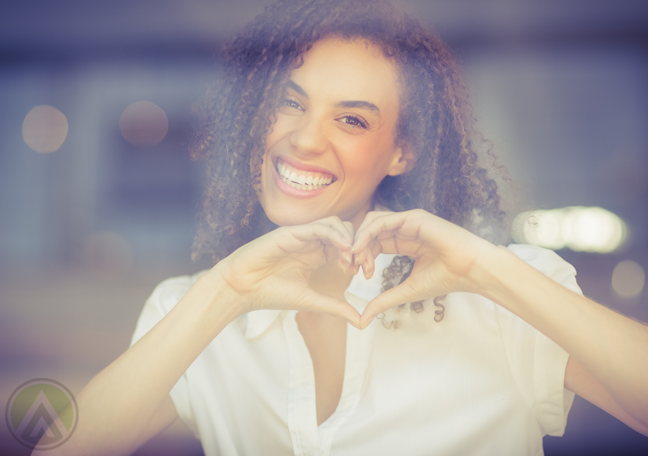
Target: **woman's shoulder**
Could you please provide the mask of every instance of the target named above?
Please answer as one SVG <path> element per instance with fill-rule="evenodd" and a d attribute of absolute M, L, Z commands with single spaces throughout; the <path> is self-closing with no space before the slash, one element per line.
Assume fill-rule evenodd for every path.
<path fill-rule="evenodd" d="M 199 277 L 207 271 L 202 271 L 193 275 L 189 275 L 170 278 L 163 281 L 157 285 L 150 296 L 146 301 L 138 319 L 137 325 L 131 341 L 131 345 L 137 341 L 162 319 L 184 296 Z"/>
<path fill-rule="evenodd" d="M 147 305 L 153 305 L 167 312 L 178 303 L 200 276 L 204 274 L 206 270 L 190 275 L 186 275 L 168 278 L 159 283 L 155 288 L 147 301 Z"/>
<path fill-rule="evenodd" d="M 563 259 L 555 252 L 538 246 L 522 244 L 510 244 L 507 248 L 527 263 L 540 272 L 573 290 L 580 292 L 575 280 L 576 272 L 575 268 L 569 263 Z"/>

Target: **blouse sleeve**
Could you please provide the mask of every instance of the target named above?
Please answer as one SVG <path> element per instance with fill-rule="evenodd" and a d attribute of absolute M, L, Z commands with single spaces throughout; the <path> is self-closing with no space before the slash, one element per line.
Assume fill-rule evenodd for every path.
<path fill-rule="evenodd" d="M 564 388 L 565 371 L 569 355 L 560 347 L 526 322 L 500 306 L 496 306 L 504 344 L 511 369 L 525 401 L 537 419 L 544 435 L 560 436 L 564 433 L 567 415 L 574 399 L 574 393 Z M 510 245 L 509 249 L 536 269 L 573 291 L 582 294 L 575 280 L 576 271 L 571 265 L 560 258 L 555 252 L 530 245 Z"/>
<path fill-rule="evenodd" d="M 192 276 L 183 276 L 165 280 L 158 285 L 146 302 L 138 320 L 131 342 L 131 347 L 151 329 L 179 302 L 196 280 L 200 274 Z M 189 397 L 188 384 L 185 372 L 171 390 L 170 395 L 179 417 L 184 421 L 197 437 L 198 433 Z"/>

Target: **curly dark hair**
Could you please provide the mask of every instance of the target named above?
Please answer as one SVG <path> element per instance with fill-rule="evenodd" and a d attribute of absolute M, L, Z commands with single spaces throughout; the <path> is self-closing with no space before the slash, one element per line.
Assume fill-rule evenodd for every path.
<path fill-rule="evenodd" d="M 205 159 L 208 179 L 198 231 L 191 255 L 195 261 L 206 255 L 213 265 L 239 247 L 274 228 L 258 202 L 256 191 L 259 187 L 265 140 L 275 117 L 290 72 L 301 64 L 304 54 L 319 40 L 327 36 L 365 40 L 380 48 L 385 57 L 395 62 L 400 70 L 401 100 L 396 139 L 406 141 L 415 156 L 416 164 L 411 171 L 401 175 L 385 177 L 377 189 L 375 201 L 395 211 L 421 208 L 497 242 L 508 235 L 505 212 L 501 207 L 497 183 L 487 169 L 499 170 L 489 144 L 474 129 L 475 121 L 465 86 L 460 77 L 455 61 L 443 42 L 418 22 L 387 2 L 368 0 L 282 0 L 266 8 L 243 32 L 224 47 L 224 65 L 200 108 L 201 125 L 190 148 L 193 159 Z M 393 275 L 399 267 L 395 262 L 390 269 Z"/>

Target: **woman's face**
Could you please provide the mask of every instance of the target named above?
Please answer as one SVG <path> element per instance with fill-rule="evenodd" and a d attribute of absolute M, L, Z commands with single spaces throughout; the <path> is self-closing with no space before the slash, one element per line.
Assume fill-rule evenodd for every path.
<path fill-rule="evenodd" d="M 310 222 L 327 216 L 336 215 L 358 227 L 371 207 L 373 196 L 378 185 L 386 175 L 396 175 L 406 171 L 407 164 L 403 150 L 395 142 L 395 131 L 399 110 L 399 95 L 398 72 L 393 63 L 386 59 L 378 48 L 364 41 L 346 41 L 336 38 L 328 38 L 317 42 L 305 56 L 303 65 L 293 71 L 286 89 L 286 96 L 277 114 L 277 119 L 267 137 L 259 199 L 268 217 L 277 225 L 295 225 Z"/>

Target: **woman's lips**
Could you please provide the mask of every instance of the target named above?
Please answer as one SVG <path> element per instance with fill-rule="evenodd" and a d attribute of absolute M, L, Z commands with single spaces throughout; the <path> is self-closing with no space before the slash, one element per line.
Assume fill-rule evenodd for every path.
<path fill-rule="evenodd" d="M 311 164 L 301 163 L 287 156 L 279 155 L 275 160 L 275 166 L 279 162 L 283 162 L 283 163 L 292 167 L 299 171 L 307 172 L 318 173 L 333 177 L 336 181 L 334 174 L 328 170 L 319 166 Z"/>
<path fill-rule="evenodd" d="M 283 192 L 292 196 L 300 198 L 307 198 L 316 196 L 322 193 L 330 184 L 336 180 L 335 176 L 322 168 L 312 165 L 308 165 L 297 163 L 292 160 L 279 157 L 273 166 L 274 170 L 273 176 L 276 184 Z"/>

